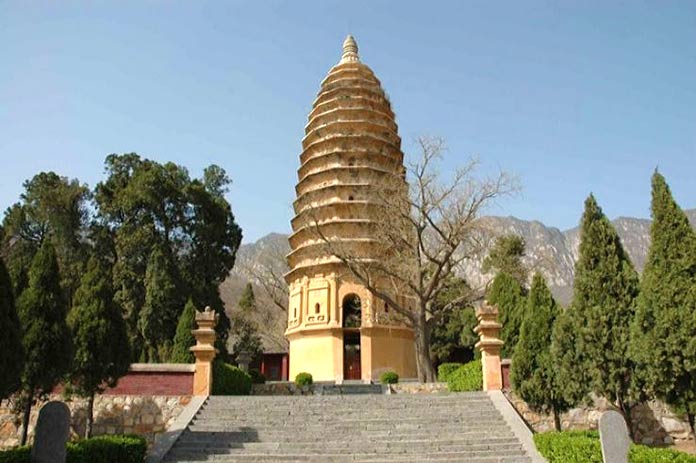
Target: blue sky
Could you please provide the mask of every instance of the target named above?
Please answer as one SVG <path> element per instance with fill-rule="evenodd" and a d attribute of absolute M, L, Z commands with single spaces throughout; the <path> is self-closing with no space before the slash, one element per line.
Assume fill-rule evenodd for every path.
<path fill-rule="evenodd" d="M 197 177 L 210 162 L 223 166 L 235 182 L 228 196 L 248 243 L 272 231 L 288 231 L 304 124 L 322 79 L 339 58 L 343 39 L 349 32 L 357 38 L 362 59 L 378 74 L 394 105 L 406 154 L 414 150 L 413 139 L 422 134 L 442 136 L 449 146 L 446 170 L 478 155 L 484 174 L 502 168 L 518 175 L 524 187 L 520 195 L 500 202 L 490 213 L 537 220 L 563 229 L 577 226 L 586 194 L 593 191 L 609 216 L 649 216 L 649 178 L 656 165 L 664 173 L 682 207 L 696 206 L 696 1 L 449 2 L 339 1 L 176 2 L 172 1 L 122 2 L 0 2 L 0 209 L 17 201 L 22 181 L 45 169 L 95 185 L 103 176 L 103 160 L 108 153 L 137 152 L 146 157 L 183 164 Z"/>

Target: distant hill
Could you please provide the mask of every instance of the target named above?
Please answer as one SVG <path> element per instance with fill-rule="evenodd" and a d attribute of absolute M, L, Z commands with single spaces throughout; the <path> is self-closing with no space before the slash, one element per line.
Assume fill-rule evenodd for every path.
<path fill-rule="evenodd" d="M 528 221 L 510 217 L 494 217 L 487 217 L 495 235 L 515 234 L 523 237 L 526 243 L 526 254 L 524 261 L 532 271 L 538 270 L 545 276 L 554 295 L 561 304 L 568 304 L 572 297 L 572 288 L 574 276 L 574 264 L 578 254 L 579 238 L 579 228 L 562 231 L 554 227 L 549 227 L 537 221 Z M 242 245 L 237 256 L 237 264 L 227 279 L 221 286 L 221 293 L 228 312 L 233 312 L 242 290 L 247 281 L 253 280 L 253 276 L 245 269 L 257 262 L 265 261 L 290 252 L 286 234 L 272 233 L 253 243 Z M 620 217 L 612 221 L 628 254 L 638 271 L 642 272 L 646 260 L 650 237 L 650 220 L 627 217 Z M 285 328 L 286 315 L 272 303 L 260 286 L 254 285 L 260 308 L 257 322 L 262 328 L 264 344 L 267 350 L 285 350 L 288 345 L 282 334 Z M 482 258 L 465 262 L 460 275 L 475 286 L 483 286 L 493 277 L 481 271 Z M 696 208 L 686 211 L 692 226 L 696 227 Z M 281 261 L 277 270 L 282 271 L 285 264 Z"/>

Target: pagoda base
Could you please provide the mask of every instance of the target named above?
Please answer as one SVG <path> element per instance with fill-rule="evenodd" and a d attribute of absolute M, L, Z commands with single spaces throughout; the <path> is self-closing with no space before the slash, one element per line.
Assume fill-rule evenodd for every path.
<path fill-rule="evenodd" d="M 409 328 L 394 326 L 371 326 L 357 329 L 332 328 L 299 330 L 288 333 L 290 370 L 289 378 L 292 382 L 298 373 L 305 372 L 311 373 L 314 381 L 330 381 L 340 383 L 346 380 L 361 380 L 367 382 L 377 382 L 384 371 L 394 371 L 403 379 L 417 377 L 416 357 L 413 331 Z"/>

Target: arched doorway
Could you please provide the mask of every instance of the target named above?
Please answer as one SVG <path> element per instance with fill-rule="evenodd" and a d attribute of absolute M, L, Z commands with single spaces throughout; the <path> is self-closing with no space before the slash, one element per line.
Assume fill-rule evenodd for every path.
<path fill-rule="evenodd" d="M 343 298 L 342 307 L 343 333 L 343 353 L 344 373 L 343 378 L 347 380 L 357 380 L 361 379 L 361 362 L 360 341 L 361 311 L 361 301 L 359 296 L 355 294 L 348 294 Z"/>

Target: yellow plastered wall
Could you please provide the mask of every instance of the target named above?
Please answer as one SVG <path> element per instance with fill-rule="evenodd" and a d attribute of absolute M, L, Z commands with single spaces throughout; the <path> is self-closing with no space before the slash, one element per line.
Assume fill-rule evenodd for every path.
<path fill-rule="evenodd" d="M 415 349 L 413 334 L 410 330 L 377 327 L 369 329 L 362 329 L 362 338 L 369 338 L 369 342 L 362 341 L 363 348 L 367 348 L 363 353 L 363 358 L 370 355 L 369 371 L 363 372 L 363 379 L 378 380 L 381 373 L 388 370 L 396 372 L 402 378 L 417 378 L 417 371 Z M 363 362 L 363 366 L 368 367 L 367 362 Z"/>
<path fill-rule="evenodd" d="M 301 335 L 295 335 L 290 338 L 289 349 L 290 366 L 289 373 L 289 380 L 294 381 L 295 376 L 301 372 L 309 372 L 315 381 L 334 381 L 342 376 L 343 371 L 342 358 L 342 339 L 341 334 L 323 330 L 315 333 L 307 332 Z"/>

